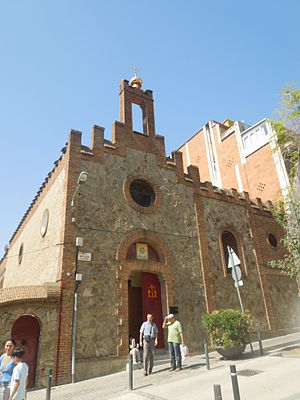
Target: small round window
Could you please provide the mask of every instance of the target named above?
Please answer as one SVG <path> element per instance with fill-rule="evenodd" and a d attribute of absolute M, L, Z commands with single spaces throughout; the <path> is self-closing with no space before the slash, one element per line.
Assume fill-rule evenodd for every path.
<path fill-rule="evenodd" d="M 40 232 L 42 237 L 44 237 L 47 231 L 49 217 L 49 213 L 48 209 L 45 209 L 42 217 L 41 228 Z"/>
<path fill-rule="evenodd" d="M 270 234 L 272 233 L 268 234 L 268 241 L 272 247 L 276 248 L 278 244 L 276 237 L 272 234 Z"/>
<path fill-rule="evenodd" d="M 23 257 L 24 246 L 23 243 L 20 245 L 18 257 L 18 261 L 19 265 L 21 264 Z"/>
<path fill-rule="evenodd" d="M 146 182 L 142 180 L 134 180 L 130 185 L 130 192 L 131 196 L 135 203 L 143 207 L 149 207 L 153 205 L 155 200 L 155 193 L 152 187 Z"/>

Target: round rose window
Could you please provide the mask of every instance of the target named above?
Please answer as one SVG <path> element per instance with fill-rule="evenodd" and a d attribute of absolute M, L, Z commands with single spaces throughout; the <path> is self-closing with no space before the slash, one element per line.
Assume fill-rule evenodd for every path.
<path fill-rule="evenodd" d="M 154 204 L 155 200 L 155 193 L 152 187 L 146 182 L 142 180 L 134 180 L 130 185 L 130 192 L 131 196 L 135 203 L 143 207 L 150 207 Z"/>

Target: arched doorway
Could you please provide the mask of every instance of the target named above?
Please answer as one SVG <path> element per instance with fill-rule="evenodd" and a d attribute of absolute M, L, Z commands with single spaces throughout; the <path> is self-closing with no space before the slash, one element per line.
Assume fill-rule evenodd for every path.
<path fill-rule="evenodd" d="M 169 306 L 174 305 L 174 298 L 175 294 L 174 283 L 174 279 L 171 271 L 172 257 L 169 249 L 164 240 L 151 231 L 139 230 L 135 230 L 124 237 L 119 246 L 117 253 L 117 259 L 120 263 L 120 265 L 117 276 L 119 283 L 118 293 L 120 304 L 118 311 L 119 322 L 118 331 L 120 342 L 118 346 L 118 355 L 128 355 L 128 344 L 129 334 L 137 338 L 141 324 L 146 318 L 147 311 L 159 315 L 150 303 L 150 311 L 144 300 L 145 305 L 143 308 L 143 297 L 146 296 L 153 301 L 157 298 L 161 314 L 161 318 L 154 315 L 154 321 L 157 325 L 160 332 L 159 339 L 160 346 L 164 347 L 163 331 L 161 327 L 162 323 L 162 315 L 169 313 Z M 137 321 L 132 321 L 132 315 L 138 315 Z M 131 287 L 137 287 L 131 291 Z M 148 278 L 154 279 L 156 281 L 149 280 Z M 131 308 L 134 304 L 135 310 Z M 130 296 L 135 290 L 135 294 Z M 139 282 L 135 281 L 136 277 Z M 143 295 L 143 286 L 144 288 L 144 296 Z"/>
<path fill-rule="evenodd" d="M 23 348 L 24 352 L 24 360 L 27 364 L 29 368 L 28 385 L 29 388 L 33 388 L 35 385 L 36 368 L 39 343 L 40 331 L 40 325 L 37 319 L 32 315 L 23 315 L 14 322 L 12 329 L 11 336 L 15 342 L 17 346 Z"/>
<path fill-rule="evenodd" d="M 152 273 L 140 271 L 132 271 L 128 281 L 128 320 L 129 336 L 134 337 L 138 342 L 139 338 L 139 330 L 143 321 L 145 321 L 148 313 L 151 313 L 157 326 L 159 331 L 158 338 L 158 348 L 164 348 L 164 338 L 163 329 L 161 328 L 163 320 L 162 310 L 161 286 L 157 275 Z"/>

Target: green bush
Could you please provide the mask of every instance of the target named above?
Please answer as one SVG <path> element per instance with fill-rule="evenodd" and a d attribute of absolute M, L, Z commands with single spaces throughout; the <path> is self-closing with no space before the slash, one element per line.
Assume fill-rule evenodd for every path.
<path fill-rule="evenodd" d="M 248 339 L 250 324 L 250 314 L 244 314 L 240 311 L 231 309 L 227 309 L 223 310 L 215 311 L 210 314 L 205 314 L 202 319 L 202 323 L 207 330 L 212 336 L 213 344 L 216 346 L 223 346 L 224 349 L 231 348 L 238 345 L 242 345 L 247 343 Z"/>

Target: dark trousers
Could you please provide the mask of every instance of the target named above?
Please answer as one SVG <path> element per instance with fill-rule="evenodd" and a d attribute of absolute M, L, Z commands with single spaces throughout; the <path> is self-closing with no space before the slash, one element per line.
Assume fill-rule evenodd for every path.
<path fill-rule="evenodd" d="M 174 371 L 176 368 L 180 369 L 182 368 L 181 359 L 180 343 L 169 342 L 168 343 L 169 353 L 171 361 L 171 367 Z"/>
<path fill-rule="evenodd" d="M 143 354 L 144 370 L 147 372 L 151 373 L 153 368 L 154 360 L 154 352 L 155 348 L 154 339 L 149 342 L 143 341 Z"/>

